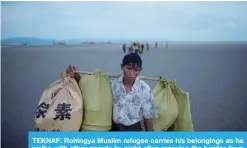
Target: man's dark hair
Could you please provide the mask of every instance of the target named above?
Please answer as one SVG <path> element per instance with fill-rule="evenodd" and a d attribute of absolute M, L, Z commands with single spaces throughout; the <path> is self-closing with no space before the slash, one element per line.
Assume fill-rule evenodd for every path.
<path fill-rule="evenodd" d="M 131 53 L 126 55 L 125 55 L 122 62 L 123 66 L 131 64 L 132 65 L 133 65 L 137 66 L 141 68 L 142 66 L 142 60 L 140 56 L 136 53 Z"/>

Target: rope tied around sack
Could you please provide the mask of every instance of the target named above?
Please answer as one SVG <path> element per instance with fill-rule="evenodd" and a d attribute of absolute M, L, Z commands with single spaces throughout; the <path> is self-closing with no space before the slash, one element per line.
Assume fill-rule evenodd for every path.
<path fill-rule="evenodd" d="M 161 84 L 163 88 L 167 87 L 167 85 L 172 81 L 166 80 L 168 79 L 162 78 L 160 75 L 159 78 L 159 83 Z"/>
<path fill-rule="evenodd" d="M 61 84 L 64 86 L 68 86 L 72 84 L 70 83 L 76 83 L 75 79 L 72 78 L 70 74 L 68 74 L 65 72 L 60 72 L 60 78 L 63 83 Z"/>

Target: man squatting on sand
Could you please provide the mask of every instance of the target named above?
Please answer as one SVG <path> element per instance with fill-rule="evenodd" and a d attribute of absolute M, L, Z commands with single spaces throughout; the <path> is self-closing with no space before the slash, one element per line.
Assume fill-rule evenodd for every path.
<path fill-rule="evenodd" d="M 119 78 L 110 80 L 112 88 L 113 102 L 113 122 L 111 131 L 141 131 L 141 121 L 144 116 L 144 126 L 147 131 L 153 131 L 152 118 L 157 118 L 158 116 L 156 110 L 152 93 L 150 88 L 144 81 L 140 80 L 139 75 L 142 70 L 142 59 L 137 53 L 131 53 L 124 56 L 121 66 L 122 71 L 123 69 L 123 73 Z M 80 78 L 81 78 L 79 74 L 75 73 L 76 69 L 75 67 L 70 65 L 67 69 L 67 73 L 69 74 L 79 82 Z"/>

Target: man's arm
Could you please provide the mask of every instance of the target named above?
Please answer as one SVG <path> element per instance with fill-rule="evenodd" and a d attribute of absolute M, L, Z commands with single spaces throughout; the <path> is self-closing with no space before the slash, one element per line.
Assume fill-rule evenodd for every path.
<path fill-rule="evenodd" d="M 156 110 L 155 104 L 154 103 L 154 99 L 151 91 L 149 87 L 144 93 L 144 97 L 143 100 L 141 108 L 142 106 L 142 108 L 144 120 L 144 125 L 146 130 L 149 131 L 153 131 L 153 127 L 152 120 L 153 118 L 157 118 L 158 116 Z"/>

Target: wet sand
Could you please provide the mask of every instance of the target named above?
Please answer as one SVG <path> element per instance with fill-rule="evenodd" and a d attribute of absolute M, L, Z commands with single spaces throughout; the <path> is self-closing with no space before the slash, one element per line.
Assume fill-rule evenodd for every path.
<path fill-rule="evenodd" d="M 247 44 L 222 44 L 174 44 L 169 45 L 169 49 L 165 49 L 165 44 L 156 49 L 152 48 L 149 53 L 145 52 L 142 56 L 143 60 L 143 71 L 141 75 L 153 77 L 162 76 L 166 78 L 176 80 L 178 86 L 184 90 L 189 92 L 191 105 L 192 114 L 195 130 L 202 131 L 219 131 L 247 130 L 246 108 L 247 104 L 247 90 L 245 85 L 247 84 Z M 124 54 L 121 49 L 123 47 L 119 44 L 112 44 L 110 45 L 96 45 L 52 46 L 7 46 L 2 47 L 2 91 L 2 146 L 5 148 L 16 147 L 13 145 L 18 145 L 18 147 L 23 148 L 27 147 L 28 136 L 27 132 L 33 129 L 35 113 L 37 104 L 44 89 L 55 80 L 59 78 L 59 71 L 65 71 L 69 64 L 75 65 L 79 70 L 88 71 L 92 71 L 99 69 L 106 73 L 112 73 L 117 74 L 121 73 L 120 64 Z M 153 88 L 156 82 L 147 81 L 149 85 Z"/>

